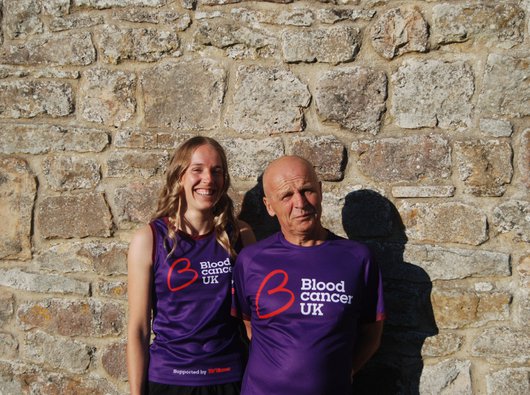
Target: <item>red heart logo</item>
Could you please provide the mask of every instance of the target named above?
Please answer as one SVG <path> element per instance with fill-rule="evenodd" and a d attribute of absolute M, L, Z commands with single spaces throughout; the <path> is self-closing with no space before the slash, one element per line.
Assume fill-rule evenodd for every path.
<path fill-rule="evenodd" d="M 174 292 L 185 288 L 195 282 L 198 278 L 198 274 L 196 270 L 190 268 L 191 264 L 188 258 L 180 258 L 173 262 L 168 272 L 167 279 L 167 284 L 170 291 Z M 183 261 L 187 264 L 181 269 L 177 270 L 177 273 L 181 274 L 187 272 L 193 273 L 193 278 L 185 283 L 181 285 L 176 287 L 172 287 L 171 282 L 172 273 L 176 265 Z"/>
<path fill-rule="evenodd" d="M 288 309 L 293 303 L 295 298 L 293 292 L 285 287 L 288 281 L 288 274 L 283 270 L 278 269 L 271 272 L 266 276 L 260 285 L 257 293 L 256 300 L 256 311 L 259 319 L 264 319 L 269 318 L 279 314 L 284 311 Z M 267 291 L 267 295 L 272 295 L 278 293 L 286 293 L 290 295 L 289 301 L 281 307 L 269 313 L 261 315 L 260 310 L 259 303 L 262 293 L 263 289 L 272 277 L 276 276 L 274 275 L 279 275 L 283 276 L 281 283 L 277 286 Z"/>

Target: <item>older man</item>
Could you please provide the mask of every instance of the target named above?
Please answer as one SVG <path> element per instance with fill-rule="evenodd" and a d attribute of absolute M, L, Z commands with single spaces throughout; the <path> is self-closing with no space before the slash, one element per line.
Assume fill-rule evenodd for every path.
<path fill-rule="evenodd" d="M 336 395 L 349 394 L 351 390 L 351 377 L 373 354 L 379 347 L 384 316 L 380 273 L 367 248 L 362 244 L 339 237 L 324 228 L 321 223 L 321 185 L 311 164 L 301 157 L 287 156 L 276 160 L 267 167 L 263 177 L 265 207 L 271 216 L 277 216 L 282 231 L 244 249 L 238 257 L 234 270 L 234 298 L 233 313 L 250 322 L 252 334 L 250 352 L 242 390 L 242 395 Z"/>

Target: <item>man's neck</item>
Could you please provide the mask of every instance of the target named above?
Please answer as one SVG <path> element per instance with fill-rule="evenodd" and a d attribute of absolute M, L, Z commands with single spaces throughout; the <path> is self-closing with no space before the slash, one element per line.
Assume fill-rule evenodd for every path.
<path fill-rule="evenodd" d="M 324 227 L 320 227 L 313 231 L 308 234 L 292 234 L 282 231 L 285 238 L 289 243 L 300 246 L 305 247 L 310 247 L 319 245 L 325 242 L 327 238 L 327 231 Z"/>

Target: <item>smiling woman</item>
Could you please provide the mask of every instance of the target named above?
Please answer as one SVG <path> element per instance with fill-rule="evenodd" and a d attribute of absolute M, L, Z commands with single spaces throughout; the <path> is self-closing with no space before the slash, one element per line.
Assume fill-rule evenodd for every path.
<path fill-rule="evenodd" d="M 152 221 L 137 231 L 130 244 L 128 259 L 129 299 L 129 316 L 127 356 L 131 394 L 165 394 L 178 395 L 198 390 L 205 394 L 238 395 L 244 366 L 244 348 L 238 321 L 230 316 L 232 269 L 234 259 L 241 247 L 254 241 L 254 237 L 248 225 L 234 218 L 232 201 L 227 194 L 230 183 L 224 150 L 215 140 L 205 137 L 193 137 L 177 149 L 167 170 L 166 181 L 158 202 L 158 208 Z M 154 339 L 150 346 L 151 322 Z"/>

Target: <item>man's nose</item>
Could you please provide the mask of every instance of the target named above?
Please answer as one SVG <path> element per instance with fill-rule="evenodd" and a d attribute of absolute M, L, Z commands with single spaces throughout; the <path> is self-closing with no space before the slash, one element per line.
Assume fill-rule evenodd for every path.
<path fill-rule="evenodd" d="M 295 207 L 299 208 L 303 208 L 306 207 L 307 203 L 307 200 L 304 194 L 297 191 L 297 192 L 294 193 L 294 201 Z"/>

